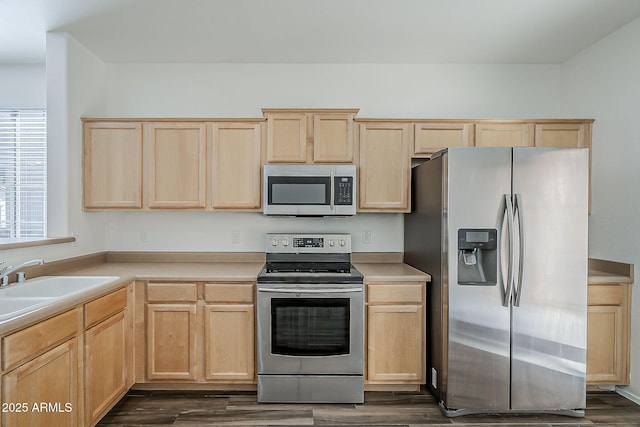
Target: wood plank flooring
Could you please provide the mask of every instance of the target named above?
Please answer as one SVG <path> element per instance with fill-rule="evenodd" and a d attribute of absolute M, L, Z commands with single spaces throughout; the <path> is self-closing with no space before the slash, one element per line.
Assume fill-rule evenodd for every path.
<path fill-rule="evenodd" d="M 408 427 L 429 426 L 516 426 L 520 427 L 537 426 L 553 427 L 558 426 L 640 426 L 640 406 L 613 392 L 588 392 L 586 415 L 583 419 L 556 415 L 471 415 L 454 418 L 448 418 L 442 415 L 433 397 L 426 392 L 414 393 L 366 392 L 364 404 L 257 404 L 255 392 L 200 392 L 130 391 L 97 425 L 106 427 L 179 426 L 289 426 L 325 425 L 336 426 L 404 426 Z"/>

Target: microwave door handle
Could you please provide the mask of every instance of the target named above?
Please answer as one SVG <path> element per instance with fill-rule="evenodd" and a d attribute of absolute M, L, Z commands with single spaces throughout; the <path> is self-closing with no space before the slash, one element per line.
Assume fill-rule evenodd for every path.
<path fill-rule="evenodd" d="M 334 212 L 334 199 L 335 193 L 334 182 L 334 174 L 333 170 L 330 174 L 330 210 Z"/>

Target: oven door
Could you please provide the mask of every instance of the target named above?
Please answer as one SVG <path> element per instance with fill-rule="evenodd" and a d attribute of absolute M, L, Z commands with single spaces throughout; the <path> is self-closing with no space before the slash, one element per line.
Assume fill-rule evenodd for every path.
<path fill-rule="evenodd" d="M 283 286 L 273 285 L 266 287 L 258 286 L 258 374 L 287 374 L 291 375 L 310 374 L 320 375 L 329 374 L 362 375 L 364 371 L 364 341 L 363 337 L 364 317 L 364 306 L 362 285 L 322 285 L 322 288 L 288 284 Z"/>

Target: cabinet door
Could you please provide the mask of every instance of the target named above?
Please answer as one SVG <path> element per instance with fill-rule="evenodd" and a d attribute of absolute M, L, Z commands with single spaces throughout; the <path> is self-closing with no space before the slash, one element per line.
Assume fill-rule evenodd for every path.
<path fill-rule="evenodd" d="M 623 378 L 622 365 L 620 358 L 623 353 L 622 341 L 624 337 L 622 331 L 623 319 L 622 306 L 596 306 L 588 308 L 587 376 L 587 382 L 594 383 L 621 384 L 625 383 Z"/>
<path fill-rule="evenodd" d="M 303 113 L 288 113 L 286 114 L 267 114 L 267 162 L 274 163 L 302 163 L 306 162 L 307 154 L 307 115 Z"/>
<path fill-rule="evenodd" d="M 205 208 L 206 162 L 206 154 L 205 125 L 201 123 L 168 123 L 151 123 L 147 125 L 145 133 L 148 153 L 148 186 L 149 208 Z"/>
<path fill-rule="evenodd" d="M 126 323 L 125 311 L 121 311 L 86 331 L 84 336 L 85 340 L 85 424 L 89 425 L 96 421 L 106 411 L 128 390 L 128 351 L 127 347 L 132 342 Z"/>
<path fill-rule="evenodd" d="M 2 411 L 3 426 L 76 426 L 82 424 L 81 415 L 81 409 L 78 399 L 78 359 L 77 338 L 73 338 L 6 374 L 2 377 L 3 403 L 25 403 L 27 407 L 20 407 L 21 411 Z"/>
<path fill-rule="evenodd" d="M 606 285 L 589 285 L 588 290 L 587 369 L 587 384 L 629 384 L 629 373 L 630 307 L 630 285 L 610 284 Z"/>
<path fill-rule="evenodd" d="M 455 123 L 416 123 L 414 126 L 414 155 L 431 155 L 443 149 L 453 147 L 464 147 L 471 146 L 473 142 L 473 124 Z"/>
<path fill-rule="evenodd" d="M 359 209 L 373 211 L 394 211 L 405 212 L 409 211 L 410 166 L 409 145 L 409 124 L 361 123 L 360 128 L 359 153 Z"/>
<path fill-rule="evenodd" d="M 588 148 L 590 145 L 587 138 L 590 129 L 588 123 L 545 123 L 535 125 L 535 146 L 548 147 L 583 148 Z"/>
<path fill-rule="evenodd" d="M 528 146 L 533 146 L 534 137 L 533 128 L 533 124 L 501 123 L 479 123 L 475 125 L 475 146 L 480 147 L 505 147 Z"/>
<path fill-rule="evenodd" d="M 197 380 L 197 375 L 197 327 L 196 304 L 147 304 L 147 379 L 152 380 Z"/>
<path fill-rule="evenodd" d="M 83 195 L 85 208 L 142 208 L 142 123 L 118 123 L 88 122 L 84 124 L 83 163 L 83 176 L 84 188 Z"/>
<path fill-rule="evenodd" d="M 424 314 L 423 305 L 369 305 L 367 309 L 367 342 L 367 379 L 369 384 L 382 383 L 409 384 L 419 384 L 425 382 L 424 338 Z"/>
<path fill-rule="evenodd" d="M 247 209 L 260 208 L 261 181 L 260 168 L 261 125 L 257 123 L 215 123 L 209 125 L 209 131 L 210 175 L 209 182 L 212 194 L 212 207 L 216 209 Z"/>
<path fill-rule="evenodd" d="M 232 382 L 255 383 L 254 352 L 254 312 L 255 308 L 253 304 L 218 304 L 205 306 L 205 379 L 210 380 L 220 380 L 224 382 Z"/>
<path fill-rule="evenodd" d="M 349 163 L 353 161 L 353 115 L 347 114 L 314 114 L 313 141 L 313 160 L 317 163 L 338 163 L 342 162 Z"/>

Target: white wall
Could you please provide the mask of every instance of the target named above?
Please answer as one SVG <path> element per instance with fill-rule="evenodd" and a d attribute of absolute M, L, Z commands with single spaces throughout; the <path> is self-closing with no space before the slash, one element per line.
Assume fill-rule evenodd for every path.
<path fill-rule="evenodd" d="M 0 65 L 0 108 L 46 108 L 46 70 L 44 65 Z"/>
<path fill-rule="evenodd" d="M 108 64 L 108 82 L 106 114 L 110 116 L 141 117 L 262 117 L 261 108 L 313 107 L 320 108 L 361 108 L 358 117 L 554 117 L 562 110 L 556 101 L 560 88 L 558 80 L 560 67 L 551 65 L 385 65 L 335 64 L 112 64 Z"/>
<path fill-rule="evenodd" d="M 577 55 L 563 66 L 563 78 L 571 108 L 576 115 L 596 118 L 593 130 L 592 199 L 592 214 L 590 220 L 589 252 L 591 257 L 607 259 L 634 264 L 636 268 L 635 286 L 633 290 L 631 344 L 631 386 L 621 391 L 640 403 L 640 293 L 636 287 L 639 282 L 640 258 L 640 135 L 638 129 L 638 120 L 640 97 L 640 18 L 631 23 Z"/>
<path fill-rule="evenodd" d="M 104 214 L 90 215 L 83 212 L 81 195 L 82 127 L 80 117 L 102 115 L 104 110 L 105 65 L 99 59 L 71 37 L 63 33 L 48 33 L 47 38 L 47 60 L 46 73 L 44 66 L 0 66 L 0 105 L 47 108 L 48 130 L 48 237 L 77 236 L 77 242 L 67 244 L 33 247 L 1 251 L 0 259 L 10 264 L 33 258 L 43 258 L 46 262 L 105 250 L 105 227 Z"/>

